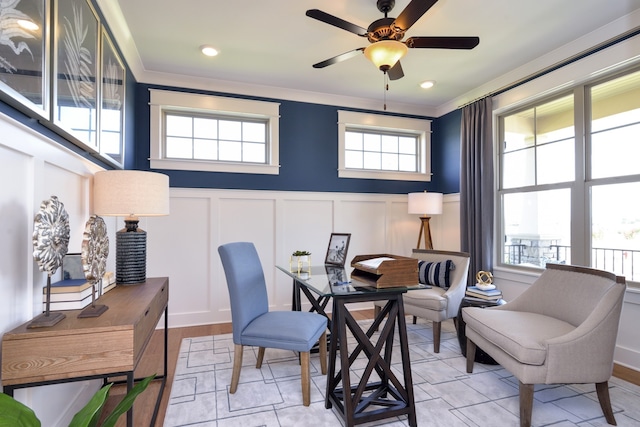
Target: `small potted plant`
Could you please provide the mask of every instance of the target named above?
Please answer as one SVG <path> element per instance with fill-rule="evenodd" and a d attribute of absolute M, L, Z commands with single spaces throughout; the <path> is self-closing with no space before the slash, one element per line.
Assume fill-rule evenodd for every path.
<path fill-rule="evenodd" d="M 292 253 L 290 260 L 290 271 L 297 271 L 299 275 L 302 272 L 309 272 L 310 268 L 310 258 L 311 252 L 304 250 L 297 250 Z M 305 266 L 307 267 L 305 271 Z"/>

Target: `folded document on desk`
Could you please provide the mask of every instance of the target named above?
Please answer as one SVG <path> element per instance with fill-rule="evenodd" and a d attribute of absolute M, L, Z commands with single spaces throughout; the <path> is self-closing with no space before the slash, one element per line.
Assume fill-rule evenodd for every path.
<path fill-rule="evenodd" d="M 379 267 L 383 261 L 393 261 L 394 259 L 395 258 L 387 257 L 376 257 L 378 258 L 373 258 L 365 260 L 359 261 L 356 264 L 360 266 L 369 267 L 367 268 L 375 269 L 379 268 Z"/>

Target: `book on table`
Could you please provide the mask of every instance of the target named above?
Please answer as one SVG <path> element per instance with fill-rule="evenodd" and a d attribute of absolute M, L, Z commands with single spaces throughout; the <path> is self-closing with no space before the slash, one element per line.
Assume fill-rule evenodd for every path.
<path fill-rule="evenodd" d="M 502 296 L 502 292 L 498 289 L 486 290 L 482 290 L 476 287 L 477 286 L 467 287 L 466 294 L 467 296 L 484 299 L 485 300 L 499 300 Z"/>
<path fill-rule="evenodd" d="M 81 291 L 73 292 L 63 292 L 51 293 L 50 298 L 50 302 L 60 302 L 79 301 L 85 299 L 88 295 L 90 298 L 93 287 L 90 286 L 85 289 Z M 43 296 L 43 302 L 47 302 L 47 297 L 46 292 Z M 96 298 L 100 297 L 99 296 L 99 289 L 96 289 Z"/>
<path fill-rule="evenodd" d="M 91 283 L 83 279 L 68 279 L 66 280 L 62 280 L 51 284 L 51 293 L 61 293 L 80 292 L 91 287 Z M 43 294 L 46 295 L 47 291 L 46 285 L 43 289 Z"/>
<path fill-rule="evenodd" d="M 53 302 L 53 301 L 49 303 L 50 307 L 49 306 L 50 311 L 73 310 L 82 309 L 91 304 L 92 300 L 91 294 L 80 300 L 68 301 L 63 301 Z M 46 309 L 46 300 L 43 304 L 43 311 L 47 310 Z"/>

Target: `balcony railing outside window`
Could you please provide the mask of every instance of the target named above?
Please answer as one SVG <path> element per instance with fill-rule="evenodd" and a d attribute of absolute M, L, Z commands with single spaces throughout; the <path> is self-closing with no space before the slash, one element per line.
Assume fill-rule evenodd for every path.
<path fill-rule="evenodd" d="M 640 250 L 627 249 L 599 248 L 594 247 L 591 252 L 592 254 L 592 260 L 591 264 L 593 268 L 609 271 L 621 276 L 625 276 L 628 281 L 640 282 Z M 527 257 L 527 253 L 530 248 L 526 245 L 520 244 L 505 244 L 504 249 L 503 261 L 505 264 L 518 265 L 525 265 L 543 267 L 549 262 L 556 263 L 571 263 L 571 250 L 570 246 L 560 245 L 550 245 L 546 254 L 551 254 L 551 256 L 546 256 L 535 259 Z"/>

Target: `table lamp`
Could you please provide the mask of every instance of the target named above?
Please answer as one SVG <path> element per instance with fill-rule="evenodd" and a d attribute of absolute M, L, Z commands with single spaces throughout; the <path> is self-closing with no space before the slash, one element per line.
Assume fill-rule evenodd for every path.
<path fill-rule="evenodd" d="M 425 249 L 433 249 L 432 241 L 429 224 L 430 215 L 442 214 L 443 206 L 443 193 L 431 193 L 424 191 L 425 192 L 411 193 L 408 194 L 408 214 L 420 214 L 421 225 L 418 238 L 417 249 L 420 249 L 421 240 L 423 235 L 425 240 Z"/>
<path fill-rule="evenodd" d="M 118 216 L 125 217 L 125 228 L 120 230 L 116 234 L 116 283 L 126 285 L 142 283 L 146 281 L 146 259 L 147 233 L 138 227 L 138 217 L 145 216 L 163 216 L 169 214 L 169 177 L 163 174 L 152 172 L 132 170 L 110 170 L 98 172 L 94 175 L 93 191 L 94 213 L 103 216 Z"/>

